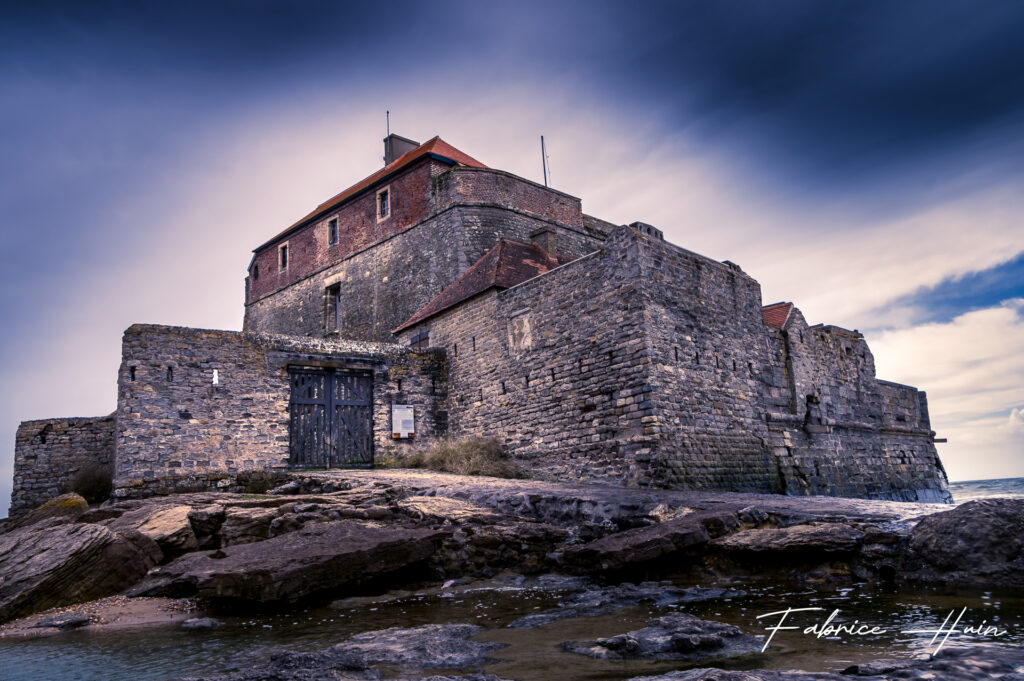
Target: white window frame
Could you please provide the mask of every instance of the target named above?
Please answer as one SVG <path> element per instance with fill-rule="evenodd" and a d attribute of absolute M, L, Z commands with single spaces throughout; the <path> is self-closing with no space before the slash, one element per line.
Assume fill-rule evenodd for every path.
<path fill-rule="evenodd" d="M 376 220 L 378 223 L 387 219 L 393 214 L 394 206 L 394 197 L 390 190 L 390 184 L 378 190 L 375 196 L 375 204 Z M 380 198 L 382 193 L 387 193 L 387 214 L 382 216 L 380 211 L 381 203 Z"/>
<path fill-rule="evenodd" d="M 289 242 L 287 241 L 278 245 L 278 264 L 279 272 L 285 272 L 288 270 L 292 257 L 289 247 Z"/>

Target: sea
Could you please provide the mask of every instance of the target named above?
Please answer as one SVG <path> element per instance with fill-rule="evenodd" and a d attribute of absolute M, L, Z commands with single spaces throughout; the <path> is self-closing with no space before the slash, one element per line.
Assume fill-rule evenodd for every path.
<path fill-rule="evenodd" d="M 1007 478 L 980 480 L 949 482 L 949 488 L 953 496 L 954 503 L 958 505 L 975 499 L 994 498 L 1024 498 L 1024 476 L 1015 478 Z"/>

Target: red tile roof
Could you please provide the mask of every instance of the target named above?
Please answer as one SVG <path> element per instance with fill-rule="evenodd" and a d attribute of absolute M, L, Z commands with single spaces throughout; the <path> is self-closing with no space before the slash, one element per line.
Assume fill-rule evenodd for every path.
<path fill-rule="evenodd" d="M 437 135 L 418 147 L 404 154 L 386 166 L 317 206 L 315 209 L 255 250 L 260 251 L 266 247 L 318 215 L 338 206 L 369 188 L 380 180 L 429 155 L 453 162 L 456 165 L 483 168 L 488 167 L 447 143 Z"/>
<path fill-rule="evenodd" d="M 562 264 L 535 243 L 528 244 L 507 239 L 501 239 L 498 244 L 489 251 L 432 300 L 416 312 L 404 323 L 391 332 L 396 333 L 428 319 L 461 302 L 492 288 L 507 289 L 553 269 Z"/>
<path fill-rule="evenodd" d="M 793 302 L 781 302 L 762 307 L 762 315 L 765 323 L 780 329 L 783 328 L 788 320 L 793 308 Z"/>

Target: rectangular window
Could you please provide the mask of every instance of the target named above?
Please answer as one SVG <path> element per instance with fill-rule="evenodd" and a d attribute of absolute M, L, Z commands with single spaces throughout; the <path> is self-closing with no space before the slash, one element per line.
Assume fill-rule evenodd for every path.
<path fill-rule="evenodd" d="M 425 330 L 415 335 L 414 335 L 410 341 L 410 347 L 418 349 L 428 348 L 430 346 L 429 337 L 429 330 Z"/>
<path fill-rule="evenodd" d="M 253 270 L 253 280 L 258 280 L 259 278 L 259 267 L 258 265 L 254 265 Z"/>
<path fill-rule="evenodd" d="M 279 269 L 283 271 L 288 269 L 288 244 L 282 244 L 279 248 Z"/>
<path fill-rule="evenodd" d="M 329 333 L 339 331 L 341 314 L 340 305 L 341 305 L 340 284 L 336 284 L 325 289 L 325 331 Z"/>
<path fill-rule="evenodd" d="M 332 218 L 328 223 L 328 245 L 335 245 L 338 241 L 338 218 Z"/>
<path fill-rule="evenodd" d="M 390 213 L 390 195 L 389 188 L 385 188 L 377 191 L 377 220 L 380 221 L 386 219 Z"/>

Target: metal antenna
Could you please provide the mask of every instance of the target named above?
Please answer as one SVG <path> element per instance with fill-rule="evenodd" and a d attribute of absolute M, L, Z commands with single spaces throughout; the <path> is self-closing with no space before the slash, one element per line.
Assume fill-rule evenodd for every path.
<path fill-rule="evenodd" d="M 547 164 L 545 146 L 544 137 L 542 134 L 541 136 L 542 158 L 542 162 L 544 182 L 545 187 L 549 186 L 548 185 L 548 181 Z"/>
<path fill-rule="evenodd" d="M 390 136 L 389 114 L 391 113 L 387 109 L 386 114 L 386 136 Z"/>

